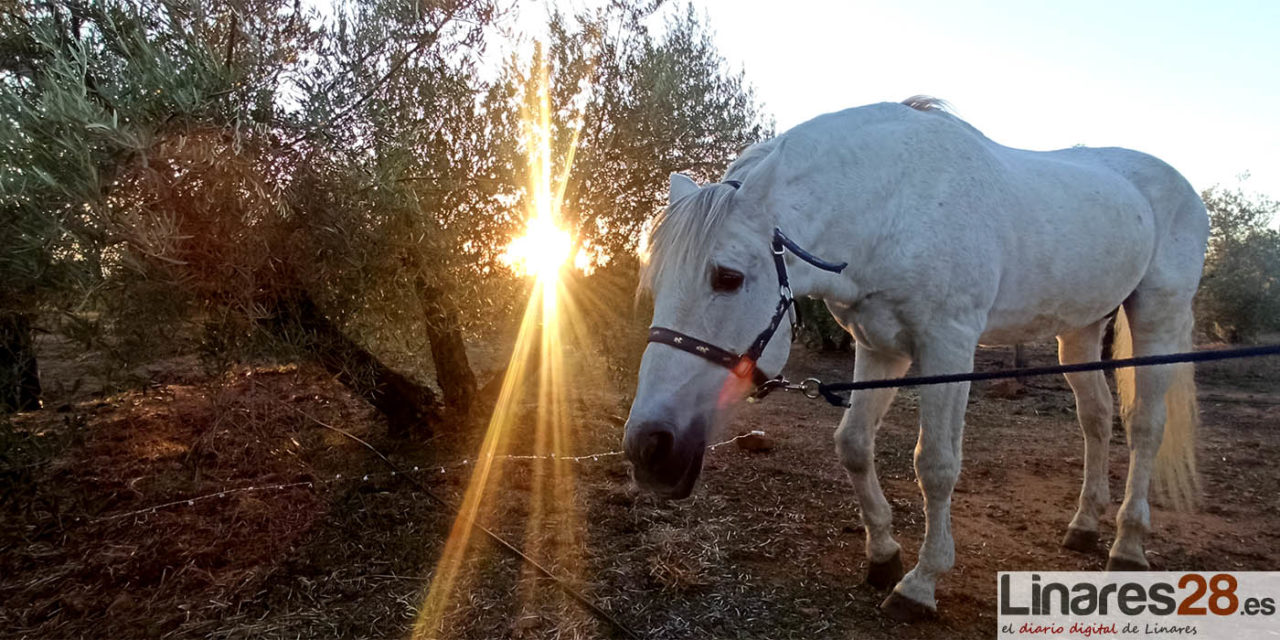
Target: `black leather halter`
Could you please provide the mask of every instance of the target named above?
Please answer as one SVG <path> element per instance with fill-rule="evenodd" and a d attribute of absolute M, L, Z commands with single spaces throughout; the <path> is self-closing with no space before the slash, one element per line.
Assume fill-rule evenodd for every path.
<path fill-rule="evenodd" d="M 711 344 L 675 330 L 653 325 L 649 331 L 648 342 L 664 344 L 697 356 L 730 370 L 735 375 L 744 379 L 749 377 L 756 386 L 756 395 L 763 395 L 760 391 L 767 391 L 770 378 L 756 367 L 756 363 L 779 326 L 783 318 L 793 312 L 794 297 L 790 288 L 784 257 L 785 251 L 789 250 L 800 259 L 820 269 L 835 273 L 841 273 L 848 263 L 831 263 L 818 258 L 797 245 L 779 229 L 775 227 L 772 242 L 772 254 L 778 278 L 780 299 L 774 314 L 766 328 L 760 332 L 747 349 L 740 354 Z M 735 181 L 725 181 L 736 188 L 741 185 Z M 790 321 L 794 332 L 795 319 L 793 314 Z"/>

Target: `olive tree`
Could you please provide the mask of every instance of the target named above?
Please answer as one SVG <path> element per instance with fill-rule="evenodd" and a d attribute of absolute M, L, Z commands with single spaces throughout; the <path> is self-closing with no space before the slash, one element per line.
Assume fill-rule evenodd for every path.
<path fill-rule="evenodd" d="M 1215 185 L 1201 194 L 1210 215 L 1211 230 L 1204 272 L 1196 303 L 1197 321 L 1202 330 L 1215 338 L 1231 342 L 1252 342 L 1262 332 L 1280 329 L 1280 232 L 1268 226 L 1280 212 L 1280 203 L 1261 195 L 1250 195 L 1238 187 L 1230 189 Z"/>

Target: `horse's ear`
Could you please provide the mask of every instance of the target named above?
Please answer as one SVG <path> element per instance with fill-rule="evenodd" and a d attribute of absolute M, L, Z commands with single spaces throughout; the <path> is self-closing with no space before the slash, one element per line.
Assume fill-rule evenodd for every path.
<path fill-rule="evenodd" d="M 673 203 L 689 195 L 696 193 L 699 189 L 698 185 L 691 179 L 683 174 L 679 173 L 672 173 L 670 176 L 670 186 L 669 203 Z"/>

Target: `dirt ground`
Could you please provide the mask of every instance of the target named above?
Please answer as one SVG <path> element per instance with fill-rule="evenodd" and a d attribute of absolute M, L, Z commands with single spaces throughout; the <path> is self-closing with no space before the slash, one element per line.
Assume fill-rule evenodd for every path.
<path fill-rule="evenodd" d="M 430 490 L 457 505 L 471 477 L 479 430 L 411 445 L 386 441 L 378 416 L 316 368 L 255 367 L 221 377 L 157 372 L 147 387 L 112 396 L 79 395 L 19 418 L 0 437 L 0 635 L 17 638 L 132 637 L 181 638 L 404 638 L 413 634 L 454 517 L 401 475 L 393 476 L 370 451 L 325 424 L 370 440 Z M 995 574 L 1002 570 L 1100 570 L 1115 527 L 1106 520 L 1098 552 L 1086 555 L 1058 547 L 1079 491 L 1082 449 L 1070 393 L 1061 377 L 1033 379 L 1010 394 L 975 384 L 967 417 L 964 466 L 953 507 L 957 565 L 939 587 L 940 621 L 911 625 L 890 622 L 875 609 L 884 594 L 861 583 L 866 569 L 855 502 L 833 451 L 831 435 L 841 413 L 821 403 L 782 393 L 744 409 L 725 437 L 760 428 L 775 442 L 770 451 L 748 451 L 731 444 L 710 451 L 700 486 L 690 500 L 665 503 L 633 490 L 625 462 L 616 454 L 578 461 L 507 460 L 493 470 L 480 521 L 535 556 L 643 638 L 987 638 L 995 636 Z M 1198 370 L 1204 424 L 1198 444 L 1207 505 L 1194 515 L 1155 509 L 1147 554 L 1155 570 L 1280 570 L 1280 358 L 1206 364 Z M 611 633 L 558 590 L 491 544 L 473 537 L 440 615 L 419 627 L 424 638 L 593 638 Z M 911 462 L 916 430 L 916 393 L 902 391 L 877 441 L 878 463 L 908 564 L 913 562 L 924 524 Z M 617 450 L 630 389 L 612 389 L 600 371 L 582 363 L 571 371 L 564 450 L 579 455 Z M 852 354 L 808 352 L 797 346 L 788 375 L 844 379 L 851 370 Z M 514 455 L 533 451 L 536 403 L 525 400 L 504 448 Z M 1127 451 L 1118 425 L 1112 447 L 1112 496 L 1121 500 Z M 1012 350 L 990 349 L 979 353 L 980 370 L 1008 366 Z M 1050 344 L 1031 348 L 1031 365 L 1054 362 Z"/>

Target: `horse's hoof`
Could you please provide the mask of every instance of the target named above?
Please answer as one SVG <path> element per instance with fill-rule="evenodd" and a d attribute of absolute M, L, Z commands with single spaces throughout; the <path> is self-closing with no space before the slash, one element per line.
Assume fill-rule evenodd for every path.
<path fill-rule="evenodd" d="M 866 579 L 867 584 L 879 590 L 890 589 L 900 581 L 905 574 L 900 551 L 896 551 L 890 559 L 883 562 L 871 562 L 868 569 Z"/>
<path fill-rule="evenodd" d="M 1121 557 L 1112 556 L 1109 557 L 1106 569 L 1108 572 L 1115 571 L 1149 571 L 1149 565 L 1145 560 L 1139 561 Z"/>
<path fill-rule="evenodd" d="M 1085 553 L 1093 552 L 1097 547 L 1099 540 L 1099 533 L 1096 531 L 1092 531 L 1069 527 L 1062 542 L 1063 547 L 1070 550 Z"/>
<path fill-rule="evenodd" d="M 938 619 L 937 609 L 918 602 L 895 591 L 884 600 L 880 606 L 881 611 L 891 619 L 901 622 L 915 622 Z"/>

